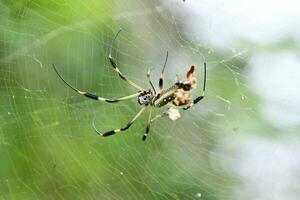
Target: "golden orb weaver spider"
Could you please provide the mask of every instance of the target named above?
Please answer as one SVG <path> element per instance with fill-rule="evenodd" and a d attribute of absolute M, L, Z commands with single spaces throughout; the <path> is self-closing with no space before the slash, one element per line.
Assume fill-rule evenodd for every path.
<path fill-rule="evenodd" d="M 119 69 L 116 62 L 112 56 L 112 47 L 119 34 L 121 30 L 120 29 L 115 36 L 110 46 L 108 58 L 113 69 L 117 72 L 121 79 L 138 89 L 137 93 L 127 96 L 119 98 L 113 99 L 108 99 L 85 91 L 81 91 L 73 86 L 62 77 L 53 63 L 52 65 L 55 71 L 61 80 L 68 86 L 79 94 L 91 99 L 101 101 L 108 103 L 115 103 L 126 100 L 132 99 L 137 97 L 138 104 L 142 106 L 139 112 L 135 115 L 133 119 L 127 123 L 124 127 L 104 132 L 98 131 L 95 125 L 94 118 L 92 125 L 97 134 L 101 136 L 109 136 L 114 134 L 120 132 L 127 130 L 138 118 L 145 110 L 149 105 L 150 109 L 146 129 L 142 139 L 145 141 L 147 136 L 149 132 L 151 123 L 157 119 L 164 116 L 169 116 L 170 119 L 175 120 L 180 116 L 177 109 L 173 108 L 182 108 L 183 110 L 187 110 L 204 98 L 205 94 L 206 82 L 206 63 L 204 63 L 204 81 L 203 85 L 202 94 L 194 99 L 191 98 L 190 91 L 196 87 L 196 79 L 194 75 L 195 71 L 195 67 L 193 64 L 190 69 L 186 75 L 187 81 L 180 81 L 177 75 L 177 80 L 174 85 L 166 89 L 163 89 L 163 76 L 165 68 L 167 63 L 168 57 L 168 51 L 167 53 L 165 61 L 159 80 L 159 90 L 157 93 L 150 79 L 150 69 L 148 70 L 147 77 L 149 86 L 149 90 L 146 90 L 132 81 L 125 77 Z M 165 112 L 161 113 L 152 118 L 152 112 L 153 108 L 157 108 L 165 106 L 165 105 L 169 105 L 169 108 Z"/>

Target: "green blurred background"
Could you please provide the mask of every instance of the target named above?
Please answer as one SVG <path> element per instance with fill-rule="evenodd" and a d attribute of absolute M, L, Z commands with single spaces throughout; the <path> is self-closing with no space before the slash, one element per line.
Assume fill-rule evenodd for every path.
<path fill-rule="evenodd" d="M 268 122 L 258 110 L 261 106 L 261 101 L 252 93 L 245 68 L 252 53 L 259 49 L 284 47 L 295 48 L 288 41 L 261 47 L 246 39 L 233 49 L 219 49 L 198 38 L 202 38 L 202 33 L 191 32 L 185 28 L 185 15 L 176 15 L 190 2 L 170 1 L 166 5 L 160 1 L 132 0 L 127 1 L 65 0 L 50 1 L 44 0 L 1 0 L 0 5 L 0 182 L 0 199 L 203 199 L 207 200 L 224 199 L 252 199 L 246 192 L 236 197 L 236 188 L 248 181 L 237 174 L 225 163 L 229 160 L 234 164 L 239 157 L 237 144 L 249 136 L 257 135 L 257 141 L 275 140 L 280 129 Z M 176 73 L 183 78 L 184 74 L 191 64 L 197 64 L 198 92 L 202 86 L 202 65 L 205 60 L 208 65 L 207 97 L 191 110 L 181 113 L 182 117 L 176 123 L 165 118 L 155 122 L 146 142 L 141 141 L 145 128 L 147 117 L 145 113 L 127 132 L 106 138 L 99 138 L 92 129 L 91 122 L 96 115 L 96 127 L 103 131 L 124 126 L 135 114 L 139 108 L 135 100 L 118 104 L 107 104 L 90 100 L 80 96 L 63 84 L 50 65 L 54 62 L 64 78 L 81 90 L 87 90 L 106 97 L 121 97 L 137 91 L 122 81 L 109 65 L 108 58 L 108 49 L 114 36 L 119 29 L 123 30 L 114 46 L 113 53 L 123 73 L 140 85 L 147 87 L 146 74 L 149 67 L 153 68 L 152 79 L 156 86 L 166 51 L 170 53 L 166 74 L 166 85 L 170 85 L 174 82 Z M 288 141 L 300 139 L 292 133 Z M 289 131 L 297 132 L 298 127 Z M 193 26 L 202 26 L 198 23 Z"/>

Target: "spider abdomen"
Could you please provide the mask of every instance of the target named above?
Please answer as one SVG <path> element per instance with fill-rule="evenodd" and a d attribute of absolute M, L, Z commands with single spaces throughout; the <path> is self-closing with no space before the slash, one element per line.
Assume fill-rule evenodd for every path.
<path fill-rule="evenodd" d="M 156 107 L 161 107 L 169 103 L 170 102 L 172 102 L 175 98 L 176 97 L 175 93 L 177 89 L 173 88 L 172 89 L 161 92 L 159 97 L 155 99 L 153 105 Z"/>

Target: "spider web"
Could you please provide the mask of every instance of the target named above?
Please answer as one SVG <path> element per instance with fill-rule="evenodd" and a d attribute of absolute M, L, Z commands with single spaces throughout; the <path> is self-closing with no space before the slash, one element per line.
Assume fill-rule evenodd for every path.
<path fill-rule="evenodd" d="M 18 1 L 1 1 L 0 6 L 0 111 L 0 199 L 7 199 L 234 199 L 284 199 L 295 199 L 299 193 L 299 181 L 293 178 L 300 163 L 299 156 L 291 155 L 299 150 L 299 118 L 297 114 L 300 94 L 289 87 L 299 84 L 297 66 L 300 62 L 296 57 L 297 47 L 289 41 L 298 40 L 296 32 L 282 33 L 264 41 L 269 35 L 243 33 L 251 28 L 251 21 L 246 28 L 233 25 L 239 21 L 235 15 L 240 15 L 247 22 L 247 15 L 241 11 L 230 14 L 236 1 L 232 0 L 228 5 L 221 1 L 152 1 L 140 0 L 118 1 L 79 1 L 63 0 L 42 2 L 31 0 Z M 203 79 L 203 63 L 207 61 L 207 93 L 205 99 L 188 111 L 181 111 L 181 118 L 175 122 L 163 118 L 153 123 L 146 142 L 142 142 L 148 116 L 146 111 L 128 131 L 106 138 L 99 138 L 92 129 L 91 122 L 96 116 L 96 127 L 102 131 L 123 127 L 140 109 L 135 100 L 116 104 L 107 104 L 90 100 L 75 93 L 60 81 L 50 64 L 55 63 L 63 77 L 75 87 L 109 98 L 126 96 L 137 91 L 124 81 L 112 70 L 107 58 L 109 46 L 118 29 L 123 29 L 114 45 L 113 52 L 121 71 L 130 79 L 143 87 L 147 87 L 146 72 L 152 67 L 151 78 L 156 88 L 167 50 L 170 56 L 165 72 L 165 87 L 173 84 L 177 73 L 182 80 L 191 64 L 196 64 L 198 85 L 192 96 L 200 95 Z M 294 75 L 286 74 L 291 83 L 278 86 L 285 88 L 285 92 L 279 92 L 280 98 L 272 92 L 265 94 L 265 78 L 269 78 L 271 86 L 277 86 L 268 69 L 268 64 L 274 64 L 275 75 L 282 74 L 281 63 Z M 274 167 L 276 160 L 282 163 L 280 167 Z M 292 101 L 283 96 L 293 95 Z M 157 109 L 154 113 L 159 114 L 164 109 Z M 288 118 L 280 117 L 283 112 Z M 274 198 L 270 193 L 279 194 Z M 229 17 L 222 18 L 225 12 Z M 283 62 L 276 57 L 285 58 Z M 289 7 L 298 7 L 291 3 Z M 246 3 L 241 6 L 249 7 Z"/>

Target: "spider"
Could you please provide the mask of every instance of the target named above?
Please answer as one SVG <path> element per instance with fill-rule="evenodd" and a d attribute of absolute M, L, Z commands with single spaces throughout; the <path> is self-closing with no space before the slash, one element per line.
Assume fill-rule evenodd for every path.
<path fill-rule="evenodd" d="M 146 129 L 144 134 L 142 140 L 145 141 L 150 130 L 150 126 L 153 122 L 161 117 L 168 116 L 171 120 L 176 120 L 180 115 L 177 108 L 187 110 L 197 103 L 203 99 L 205 95 L 206 79 L 206 64 L 204 61 L 204 80 L 203 87 L 201 95 L 193 99 L 191 98 L 190 91 L 195 88 L 196 84 L 195 71 L 195 67 L 196 66 L 192 65 L 186 75 L 187 80 L 183 81 L 179 80 L 177 75 L 176 81 L 173 85 L 166 89 L 163 88 L 163 77 L 164 71 L 166 67 L 168 58 L 168 51 L 164 63 L 159 80 L 159 89 L 160 90 L 156 91 L 151 81 L 150 76 L 150 68 L 147 74 L 148 89 L 145 89 L 127 78 L 123 74 L 119 69 L 115 60 L 112 56 L 112 47 L 118 36 L 121 30 L 119 30 L 115 36 L 110 46 L 108 58 L 112 67 L 125 82 L 138 89 L 137 93 L 127 96 L 119 98 L 108 99 L 88 92 L 79 90 L 66 81 L 58 71 L 54 63 L 52 65 L 56 73 L 63 82 L 72 89 L 81 95 L 91 99 L 100 101 L 108 103 L 116 103 L 130 99 L 137 98 L 137 103 L 142 107 L 136 115 L 126 125 L 121 128 L 110 130 L 105 132 L 101 132 L 96 128 L 95 124 L 94 119 L 92 124 L 93 128 L 98 135 L 103 136 L 110 136 L 116 133 L 124 131 L 131 127 L 131 126 L 148 107 L 150 108 Z M 168 109 L 152 118 L 152 114 L 153 108 L 159 108 L 164 106 L 168 106 Z"/>

